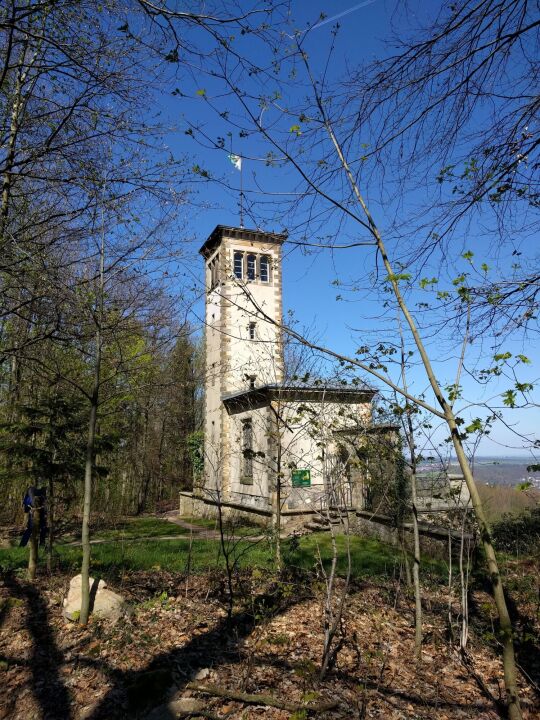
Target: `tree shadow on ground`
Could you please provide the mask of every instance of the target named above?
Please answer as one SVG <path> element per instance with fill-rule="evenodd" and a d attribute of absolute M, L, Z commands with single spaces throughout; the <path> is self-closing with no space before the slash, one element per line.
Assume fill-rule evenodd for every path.
<path fill-rule="evenodd" d="M 517 661 L 518 665 L 533 683 L 537 695 L 540 699 L 540 638 L 536 632 L 530 618 L 521 613 L 516 603 L 509 593 L 505 594 L 513 625 L 517 628 L 515 641 Z"/>
<path fill-rule="evenodd" d="M 396 687 L 392 684 L 387 684 L 378 678 L 363 676 L 360 681 L 358 676 L 341 669 L 334 669 L 331 674 L 335 678 L 345 683 L 350 687 L 358 689 L 360 687 L 374 691 L 385 698 L 391 697 L 414 705 L 418 708 L 441 708 L 454 709 L 462 711 L 473 708 L 477 712 L 486 712 L 495 709 L 500 710 L 500 707 L 489 698 L 485 701 L 478 701 L 473 706 L 469 700 L 445 699 L 440 696 L 430 697 L 423 693 Z M 259 656 L 255 655 L 251 660 L 255 665 L 264 666 L 270 666 L 287 673 L 301 671 L 304 675 L 306 671 L 303 662 L 292 662 L 282 657 L 270 657 L 266 654 Z"/>
<path fill-rule="evenodd" d="M 517 664 L 533 688 L 537 697 L 540 698 L 540 639 L 530 618 L 521 612 L 516 602 L 510 593 L 505 589 L 505 597 L 514 630 L 514 644 Z M 477 602 L 473 594 L 470 594 L 468 602 L 469 606 L 469 616 L 472 624 L 479 635 L 484 637 L 500 656 L 501 649 L 496 636 L 498 629 L 498 621 L 491 621 L 491 615 L 488 619 L 482 608 Z M 483 579 L 483 583 L 479 586 L 492 596 L 492 590 L 491 585 L 487 579 Z"/>
<path fill-rule="evenodd" d="M 156 706 L 163 702 L 168 692 L 172 689 L 176 692 L 181 691 L 200 669 L 217 666 L 224 662 L 238 663 L 241 659 L 240 642 L 251 634 L 261 616 L 267 618 L 276 617 L 307 598 L 301 592 L 293 598 L 284 598 L 279 592 L 259 596 L 254 599 L 249 611 L 236 612 L 229 621 L 225 618 L 208 631 L 194 638 L 186 645 L 155 657 L 146 667 L 139 671 L 115 672 L 112 678 L 113 685 L 87 720 L 113 720 L 128 717 L 146 716 Z M 173 720 L 178 716 L 164 708 L 159 720 Z"/>
<path fill-rule="evenodd" d="M 28 663 L 32 674 L 32 687 L 33 693 L 42 710 L 42 717 L 48 720 L 70 720 L 72 716 L 70 694 L 60 675 L 60 668 L 64 662 L 64 656 L 56 644 L 49 620 L 49 615 L 46 602 L 41 595 L 39 589 L 29 583 L 20 581 L 11 574 L 4 577 L 4 584 L 9 590 L 12 596 L 24 601 L 26 608 L 26 621 L 25 625 L 31 635 L 32 643 L 32 655 Z"/>

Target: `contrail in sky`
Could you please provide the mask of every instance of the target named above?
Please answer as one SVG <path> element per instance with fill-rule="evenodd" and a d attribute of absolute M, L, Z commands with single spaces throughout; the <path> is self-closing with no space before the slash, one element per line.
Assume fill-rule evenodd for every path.
<path fill-rule="evenodd" d="M 364 0 L 364 1 L 346 10 L 329 18 L 323 20 L 317 24 L 312 27 L 311 30 L 317 29 L 322 26 L 347 15 L 359 9 L 367 6 L 372 4 L 377 0 Z"/>

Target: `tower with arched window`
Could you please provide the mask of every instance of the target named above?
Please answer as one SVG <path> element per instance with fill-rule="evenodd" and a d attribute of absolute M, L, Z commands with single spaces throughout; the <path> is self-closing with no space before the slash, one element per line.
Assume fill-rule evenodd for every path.
<path fill-rule="evenodd" d="M 301 515 L 328 500 L 328 483 L 339 464 L 340 432 L 363 433 L 370 418 L 373 390 L 362 384 L 354 387 L 331 387 L 318 382 L 310 386 L 284 383 L 284 362 L 281 324 L 282 304 L 281 250 L 286 235 L 218 225 L 199 251 L 205 259 L 206 302 L 205 307 L 205 466 L 201 486 L 193 489 L 191 513 L 214 512 L 217 504 L 227 509 L 248 511 L 258 518 L 275 518 L 279 507 L 281 517 Z M 349 483 L 342 502 L 350 506 L 353 491 Z M 333 488 L 332 503 L 338 497 Z"/>
<path fill-rule="evenodd" d="M 248 512 L 252 518 L 272 523 L 276 532 L 326 508 L 340 507 L 348 512 L 373 512 L 367 504 L 373 496 L 373 478 L 382 467 L 387 482 L 395 482 L 402 468 L 397 425 L 372 425 L 372 400 L 376 391 L 357 378 L 349 383 L 334 383 L 317 378 L 308 384 L 298 380 L 284 382 L 284 364 L 281 321 L 282 306 L 281 250 L 286 235 L 218 225 L 199 251 L 205 259 L 205 347 L 206 369 L 205 394 L 205 451 L 204 474 L 199 485 L 190 493 L 181 492 L 183 514 L 215 514 L 217 505 L 227 512 Z M 447 504 L 454 502 L 456 490 L 450 487 Z M 460 504 L 466 504 L 469 498 L 459 492 Z"/>
<path fill-rule="evenodd" d="M 265 386 L 282 383 L 283 377 L 283 351 L 280 326 L 282 314 L 281 250 L 285 235 L 218 225 L 199 251 L 205 259 L 206 277 L 205 331 L 206 382 L 205 393 L 205 482 L 207 492 L 218 492 L 228 500 L 234 490 L 235 481 L 231 476 L 231 446 L 237 441 L 231 430 L 231 418 L 224 402 L 226 398 Z M 242 424 L 240 442 L 246 446 L 252 443 L 253 427 L 248 421 Z M 245 455 L 240 480 L 249 480 L 253 474 L 253 459 Z M 248 482 L 241 482 L 242 489 L 246 489 Z"/>

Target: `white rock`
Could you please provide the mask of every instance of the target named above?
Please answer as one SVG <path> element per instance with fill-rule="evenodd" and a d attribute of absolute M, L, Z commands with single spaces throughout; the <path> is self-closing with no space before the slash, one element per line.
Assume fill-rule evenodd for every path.
<path fill-rule="evenodd" d="M 120 618 L 123 612 L 125 603 L 123 597 L 107 588 L 105 581 L 101 580 L 97 581 L 93 578 L 90 578 L 91 605 L 90 612 L 97 616 L 108 619 L 115 622 Z M 68 595 L 63 602 L 63 613 L 66 618 L 70 620 L 77 620 L 80 614 L 81 604 L 81 588 L 82 578 L 80 574 L 71 579 Z"/>
<path fill-rule="evenodd" d="M 200 701 L 192 698 L 181 698 L 171 700 L 170 702 L 159 706 L 155 708 L 147 715 L 145 720 L 169 720 L 182 714 L 190 713 L 194 713 L 204 708 L 204 704 Z"/>

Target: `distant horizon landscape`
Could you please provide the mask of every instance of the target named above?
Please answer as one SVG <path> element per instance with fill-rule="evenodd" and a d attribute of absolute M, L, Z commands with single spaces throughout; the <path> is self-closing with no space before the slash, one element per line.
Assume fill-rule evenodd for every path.
<path fill-rule="evenodd" d="M 536 464 L 533 457 L 522 455 L 490 456 L 479 456 L 475 458 L 473 466 L 473 473 L 476 481 L 483 484 L 504 485 L 514 486 L 527 481 L 531 482 L 534 488 L 540 489 L 540 470 L 528 471 L 527 467 Z M 432 471 L 438 464 L 437 460 L 422 462 L 419 468 L 419 472 Z M 450 473 L 460 474 L 460 469 L 456 458 L 451 458 L 448 468 Z"/>

